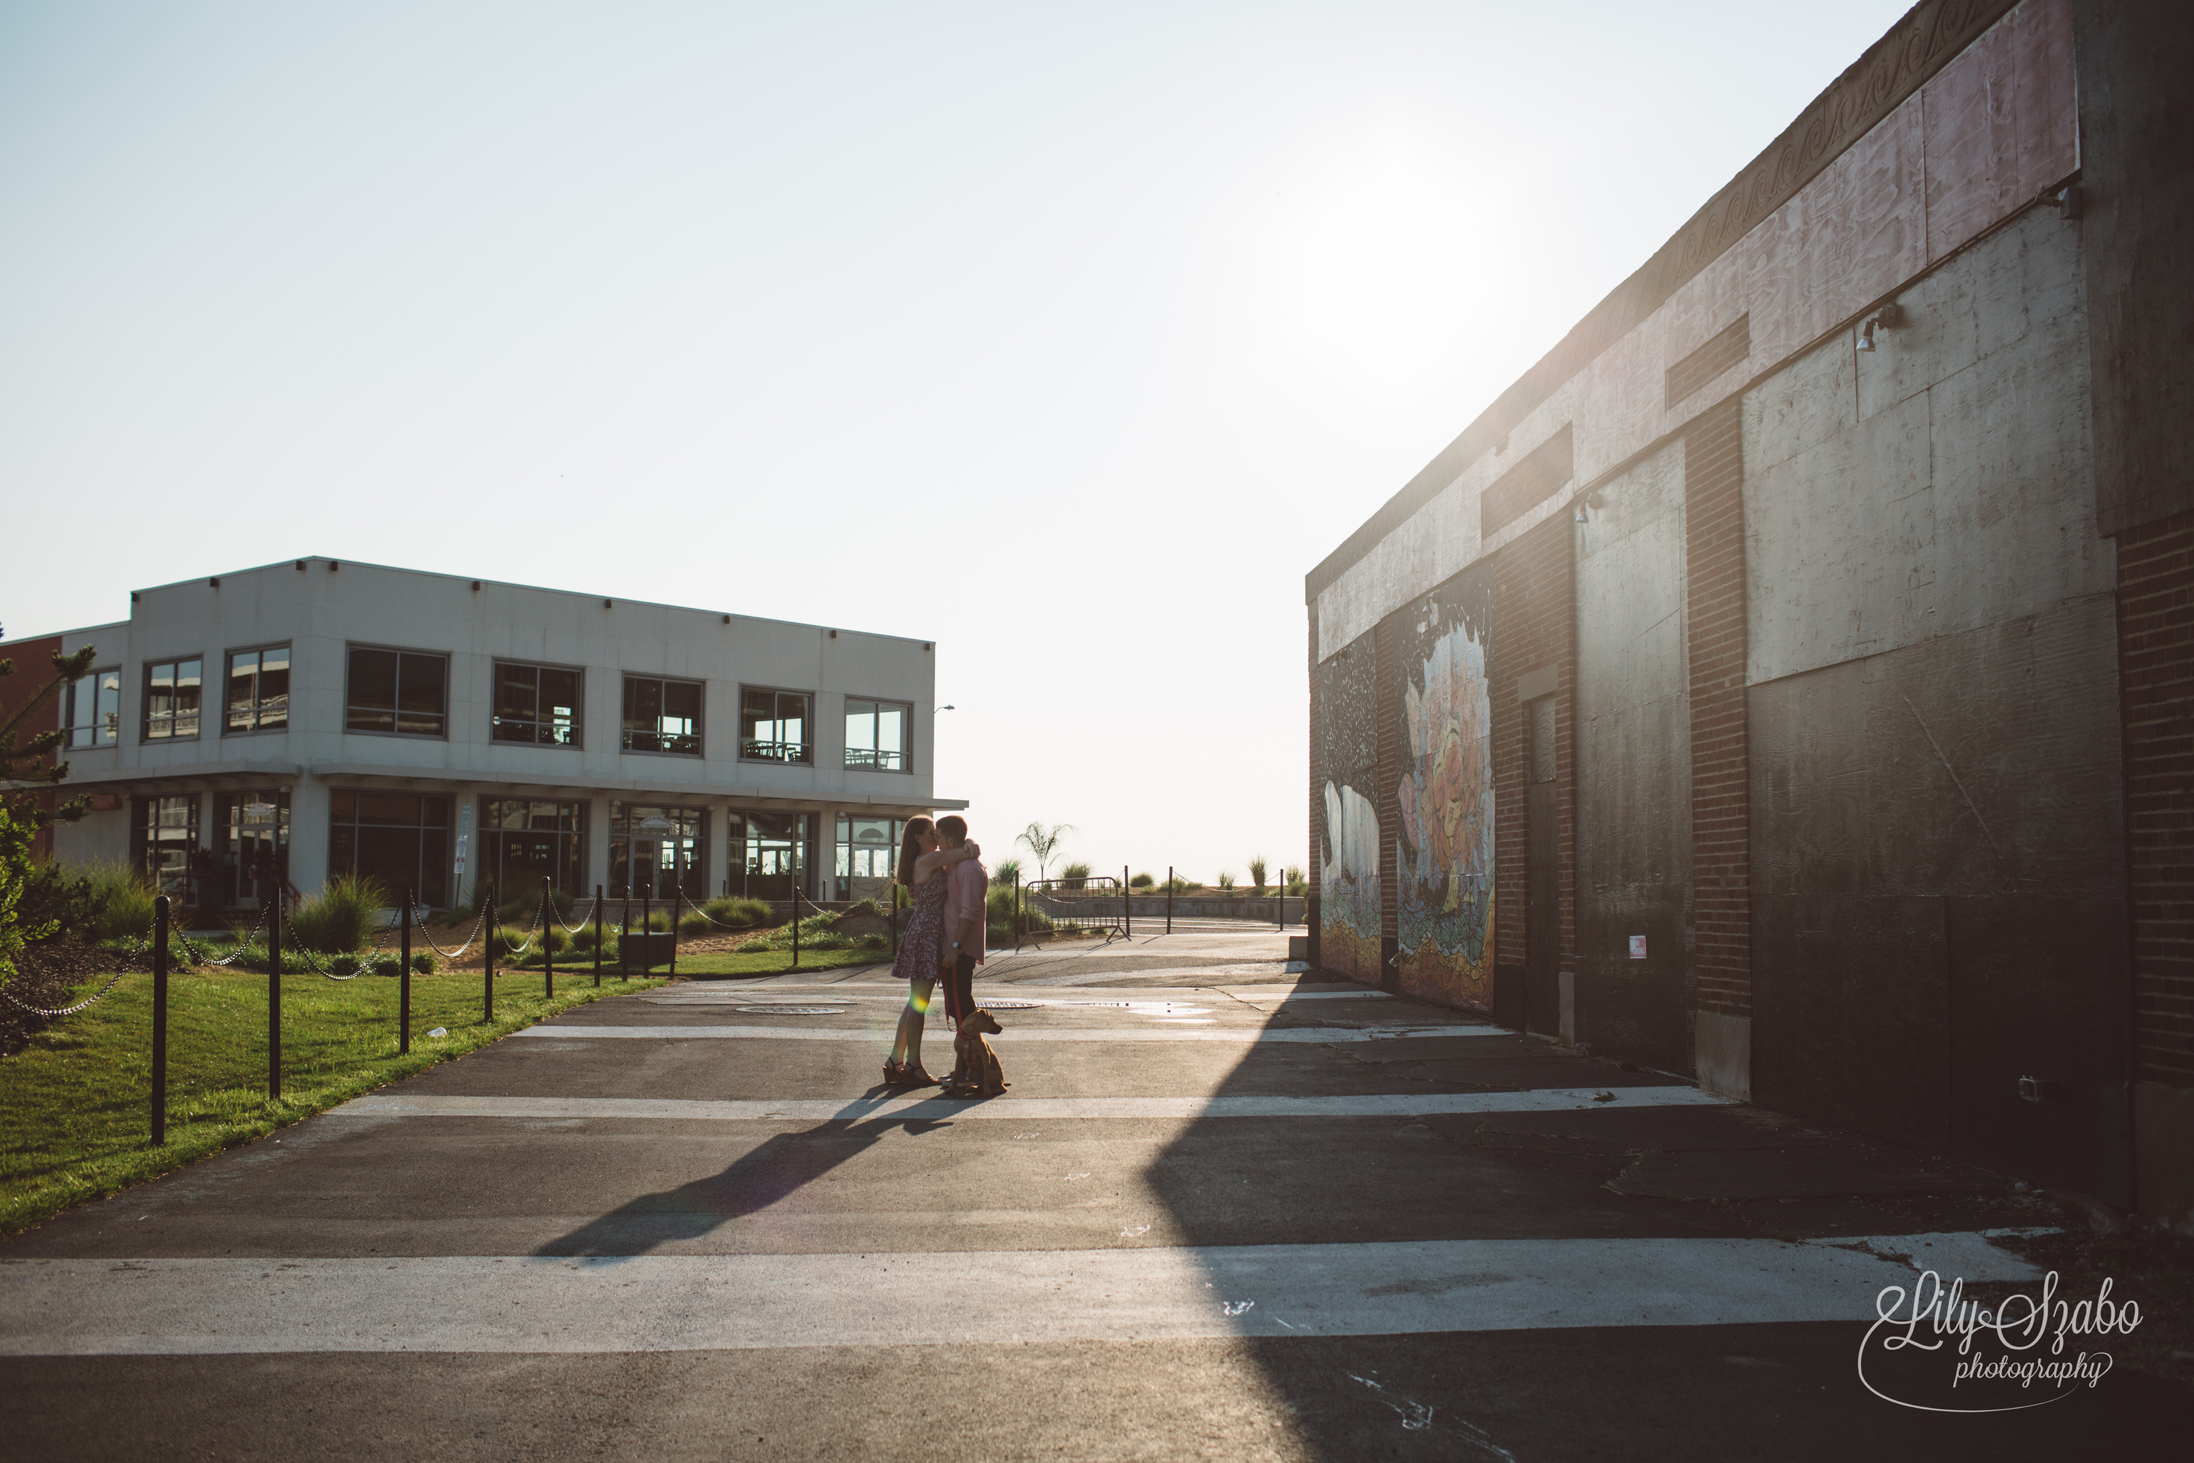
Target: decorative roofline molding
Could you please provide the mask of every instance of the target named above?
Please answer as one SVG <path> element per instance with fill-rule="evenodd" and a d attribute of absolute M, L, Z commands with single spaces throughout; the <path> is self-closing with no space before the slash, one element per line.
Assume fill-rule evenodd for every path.
<path fill-rule="evenodd" d="M 1690 218 L 1643 266 L 1622 282 L 1428 464 L 1306 576 L 1306 603 L 1313 603 L 1323 590 L 1416 512 L 1568 380 L 1646 319 L 1676 292 L 1797 193 L 2007 13 L 2018 0 L 1922 0 L 1820 94 L 1777 138 Z"/>

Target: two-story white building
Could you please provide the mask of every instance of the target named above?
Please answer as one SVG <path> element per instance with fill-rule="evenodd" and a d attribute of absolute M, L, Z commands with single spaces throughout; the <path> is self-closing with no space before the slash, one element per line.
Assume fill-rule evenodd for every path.
<path fill-rule="evenodd" d="M 64 791 L 93 795 L 93 814 L 56 832 L 55 854 L 66 861 L 125 858 L 204 910 L 251 908 L 280 876 L 309 893 L 334 874 L 367 873 L 433 907 L 463 902 L 486 879 L 510 896 L 548 880 L 574 895 L 684 897 L 861 898 L 883 891 L 903 818 L 966 805 L 932 796 L 934 645 L 925 641 L 313 557 L 132 592 L 129 619 L 0 646 L 29 670 L 45 648 L 98 647 L 96 664 L 55 706 L 72 771 Z"/>

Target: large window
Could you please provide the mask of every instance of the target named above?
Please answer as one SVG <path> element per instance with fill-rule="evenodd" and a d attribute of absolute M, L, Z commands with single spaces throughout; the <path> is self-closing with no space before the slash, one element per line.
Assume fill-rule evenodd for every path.
<path fill-rule="evenodd" d="M 556 890 L 582 897 L 583 803 L 527 800 L 482 800 L 480 876 L 494 881 L 503 900 L 536 893 L 545 877 Z"/>
<path fill-rule="evenodd" d="M 742 759 L 804 764 L 813 761 L 809 737 L 809 696 L 805 693 L 743 687 L 741 705 L 741 754 Z"/>
<path fill-rule="evenodd" d="M 609 896 L 617 898 L 653 898 L 668 901 L 680 890 L 690 901 L 704 899 L 706 870 L 703 834 L 706 814 L 703 808 L 642 805 L 612 801 Z"/>
<path fill-rule="evenodd" d="M 140 797 L 134 800 L 133 838 L 135 866 L 159 892 L 190 901 L 191 861 L 199 843 L 199 799 L 194 795 Z"/>
<path fill-rule="evenodd" d="M 288 644 L 228 653 L 225 735 L 287 728 L 291 658 Z"/>
<path fill-rule="evenodd" d="M 199 735 L 202 685 L 202 661 L 196 658 L 147 664 L 145 671 L 143 738 L 147 741 L 194 739 Z"/>
<path fill-rule="evenodd" d="M 118 743 L 121 675 L 119 668 L 95 671 L 72 682 L 68 688 L 66 714 L 68 747 L 72 750 L 113 746 Z"/>
<path fill-rule="evenodd" d="M 908 704 L 850 699 L 845 702 L 845 768 L 901 772 L 909 770 L 906 733 L 911 720 L 911 708 Z"/>
<path fill-rule="evenodd" d="M 888 818 L 868 818 L 840 815 L 837 820 L 835 872 L 839 899 L 883 898 L 889 892 L 900 827 L 899 820 Z"/>
<path fill-rule="evenodd" d="M 698 682 L 626 675 L 624 681 L 622 746 L 625 751 L 662 752 L 699 756 L 702 750 L 701 725 L 702 684 Z"/>
<path fill-rule="evenodd" d="M 449 833 L 451 799 L 445 796 L 337 790 L 331 794 L 329 875 L 350 874 L 372 877 L 386 886 L 393 902 L 408 885 L 422 906 L 446 906 L 450 862 Z"/>
<path fill-rule="evenodd" d="M 814 898 L 813 862 L 816 814 L 748 812 L 731 814 L 730 828 L 734 858 L 729 880 L 731 893 L 772 900 L 789 900 L 796 886 L 805 897 Z"/>
<path fill-rule="evenodd" d="M 353 647 L 350 652 L 345 731 L 436 737 L 446 736 L 448 660 L 445 654 Z"/>
<path fill-rule="evenodd" d="M 495 666 L 495 695 L 492 722 L 492 739 L 502 742 L 577 747 L 581 745 L 581 673 L 576 670 L 498 661 Z"/>
<path fill-rule="evenodd" d="M 278 788 L 265 788 L 245 792 L 223 793 L 218 796 L 216 821 L 220 831 L 220 888 L 209 896 L 225 907 L 265 907 L 287 875 L 288 839 L 290 815 L 288 792 Z"/>

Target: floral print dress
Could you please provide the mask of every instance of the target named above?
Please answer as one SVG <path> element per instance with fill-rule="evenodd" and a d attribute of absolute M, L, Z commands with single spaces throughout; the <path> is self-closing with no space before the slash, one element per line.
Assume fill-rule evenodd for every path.
<path fill-rule="evenodd" d="M 913 890 L 913 903 L 893 969 L 894 977 L 908 980 L 925 979 L 933 980 L 938 977 L 944 948 L 944 909 L 949 883 L 945 871 L 940 871 Z"/>

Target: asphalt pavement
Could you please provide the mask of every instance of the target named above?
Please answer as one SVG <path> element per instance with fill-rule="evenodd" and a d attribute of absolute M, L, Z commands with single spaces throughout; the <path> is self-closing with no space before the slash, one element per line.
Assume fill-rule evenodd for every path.
<path fill-rule="evenodd" d="M 904 993 L 878 968 L 678 984 L 582 1008 L 242 1148 L 0 1243 L 0 1456 L 11 1458 L 302 1458 L 1841 1459 L 1890 1451 L 2001 1458 L 2087 1456 L 2183 1434 L 2186 1394 L 2126 1371 L 2005 1414 L 1921 1410 L 1971 1403 L 1948 1384 L 1946 1350 L 1860 1375 L 1859 1354 L 1883 1291 L 1935 1270 L 1996 1297 L 2041 1281 L 2016 1245 L 2056 1213 L 1996 1179 L 1713 1099 L 1680 1078 L 1577 1055 L 1458 1013 L 1326 979 L 1288 964 L 1284 933 L 1236 929 L 999 954 L 978 979 L 1011 1090 L 985 1103 L 885 1089 L 880 1070 Z M 927 1039 L 934 1071 L 951 1062 L 940 1016 Z"/>

